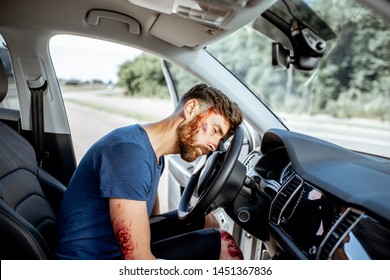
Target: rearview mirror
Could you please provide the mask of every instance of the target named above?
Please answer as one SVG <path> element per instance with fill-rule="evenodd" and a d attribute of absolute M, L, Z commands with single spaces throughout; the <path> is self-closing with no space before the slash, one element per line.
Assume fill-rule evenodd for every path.
<path fill-rule="evenodd" d="M 274 70 L 284 70 L 289 68 L 290 66 L 290 50 L 285 48 L 284 48 L 282 44 L 275 41 L 272 45 L 272 65 L 274 68 Z"/>

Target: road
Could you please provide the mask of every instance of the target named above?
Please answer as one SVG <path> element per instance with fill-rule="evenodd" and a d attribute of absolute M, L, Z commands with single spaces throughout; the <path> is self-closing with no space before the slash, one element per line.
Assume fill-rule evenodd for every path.
<path fill-rule="evenodd" d="M 347 148 L 352 150 L 361 151 L 375 155 L 381 155 L 390 158 L 390 124 L 373 120 L 359 120 L 349 119 L 343 120 L 320 116 L 309 118 L 304 116 L 300 117 L 295 117 L 289 116 L 289 118 L 286 122 L 286 124 L 290 129 L 314 136 Z"/>
<path fill-rule="evenodd" d="M 173 107 L 170 100 L 156 100 L 145 98 L 141 98 L 137 99 L 124 97 L 118 90 L 103 90 L 87 91 L 72 91 L 64 93 L 64 97 L 66 109 L 68 116 L 74 143 L 76 156 L 78 161 L 90 146 L 100 138 L 112 130 L 119 127 L 136 123 L 142 123 L 159 120 L 169 115 L 172 111 Z"/>

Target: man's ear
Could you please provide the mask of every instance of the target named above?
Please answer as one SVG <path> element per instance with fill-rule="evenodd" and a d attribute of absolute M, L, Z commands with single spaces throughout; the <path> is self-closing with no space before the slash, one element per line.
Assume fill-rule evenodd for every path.
<path fill-rule="evenodd" d="M 197 113 L 199 109 L 199 102 L 195 99 L 189 99 L 185 104 L 183 110 L 185 119 L 192 119 Z"/>

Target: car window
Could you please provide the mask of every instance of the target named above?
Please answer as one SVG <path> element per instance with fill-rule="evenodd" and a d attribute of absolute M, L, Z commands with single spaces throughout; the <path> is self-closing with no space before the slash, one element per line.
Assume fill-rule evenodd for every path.
<path fill-rule="evenodd" d="M 172 63 L 168 62 L 167 61 L 167 66 L 169 70 L 171 77 L 173 83 L 176 89 L 177 96 L 177 100 L 178 99 L 194 85 L 201 82 L 201 81 L 181 68 Z"/>
<path fill-rule="evenodd" d="M 57 77 L 59 81 L 67 113 L 77 161 L 79 161 L 90 146 L 100 138 L 113 129 L 134 123 L 142 123 L 159 120 L 171 113 L 173 107 L 160 65 L 160 59 L 154 56 L 136 49 L 114 43 L 82 37 L 65 35 L 59 35 L 52 38 L 50 44 L 50 52 Z"/>
<path fill-rule="evenodd" d="M 276 71 L 272 65 L 272 43 L 281 42 L 285 48 L 291 48 L 287 37 L 265 19 L 261 17 L 224 39 L 209 46 L 206 50 L 222 63 L 238 78 L 266 105 L 281 119 L 288 129 L 318 137 L 351 149 L 365 153 L 390 157 L 390 88 L 389 69 L 390 47 L 390 28 L 389 23 L 377 17 L 368 9 L 362 8 L 353 1 L 295 1 L 280 1 L 271 12 L 283 18 L 288 22 L 297 17 L 312 27 L 326 42 L 327 52 L 314 70 L 297 70 L 293 66 L 283 71 Z M 305 11 L 310 8 L 316 12 L 317 18 L 309 17 Z M 258 31 L 264 32 L 267 36 Z"/>
<path fill-rule="evenodd" d="M 6 96 L 2 102 L 0 103 L 0 107 L 5 108 L 20 110 L 20 107 L 17 92 L 13 71 L 12 65 L 6 43 L 4 39 L 0 33 L 0 58 L 7 73 L 8 81 L 8 91 Z"/>

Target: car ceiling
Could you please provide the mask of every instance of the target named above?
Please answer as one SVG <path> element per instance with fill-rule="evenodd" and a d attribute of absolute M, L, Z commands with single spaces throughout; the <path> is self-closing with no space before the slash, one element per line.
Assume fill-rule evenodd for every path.
<path fill-rule="evenodd" d="M 224 0 L 214 1 L 204 0 L 199 4 L 206 9 L 222 9 L 229 12 L 227 18 L 218 26 L 202 23 L 179 16 L 157 11 L 163 8 L 162 3 L 179 2 L 184 5 L 193 5 L 201 1 L 180 0 L 150 1 L 128 0 L 39 0 L 32 1 L 24 0 L 2 1 L 0 12 L 0 32 L 19 29 L 28 32 L 45 32 L 52 35 L 61 34 L 67 34 L 82 35 L 96 38 L 100 38 L 135 47 L 158 54 L 164 48 L 171 50 L 173 45 L 178 48 L 195 51 L 218 39 L 231 33 L 255 18 L 271 5 L 276 0 Z M 119 16 L 130 17 L 139 22 L 140 28 L 140 34 L 130 33 L 128 25 L 123 22 L 102 17 L 97 25 L 89 24 L 86 17 L 92 10 L 96 10 L 114 13 Z M 156 10 L 150 10 L 130 3 L 129 1 L 156 5 Z M 245 3 L 244 8 L 238 3 Z"/>

